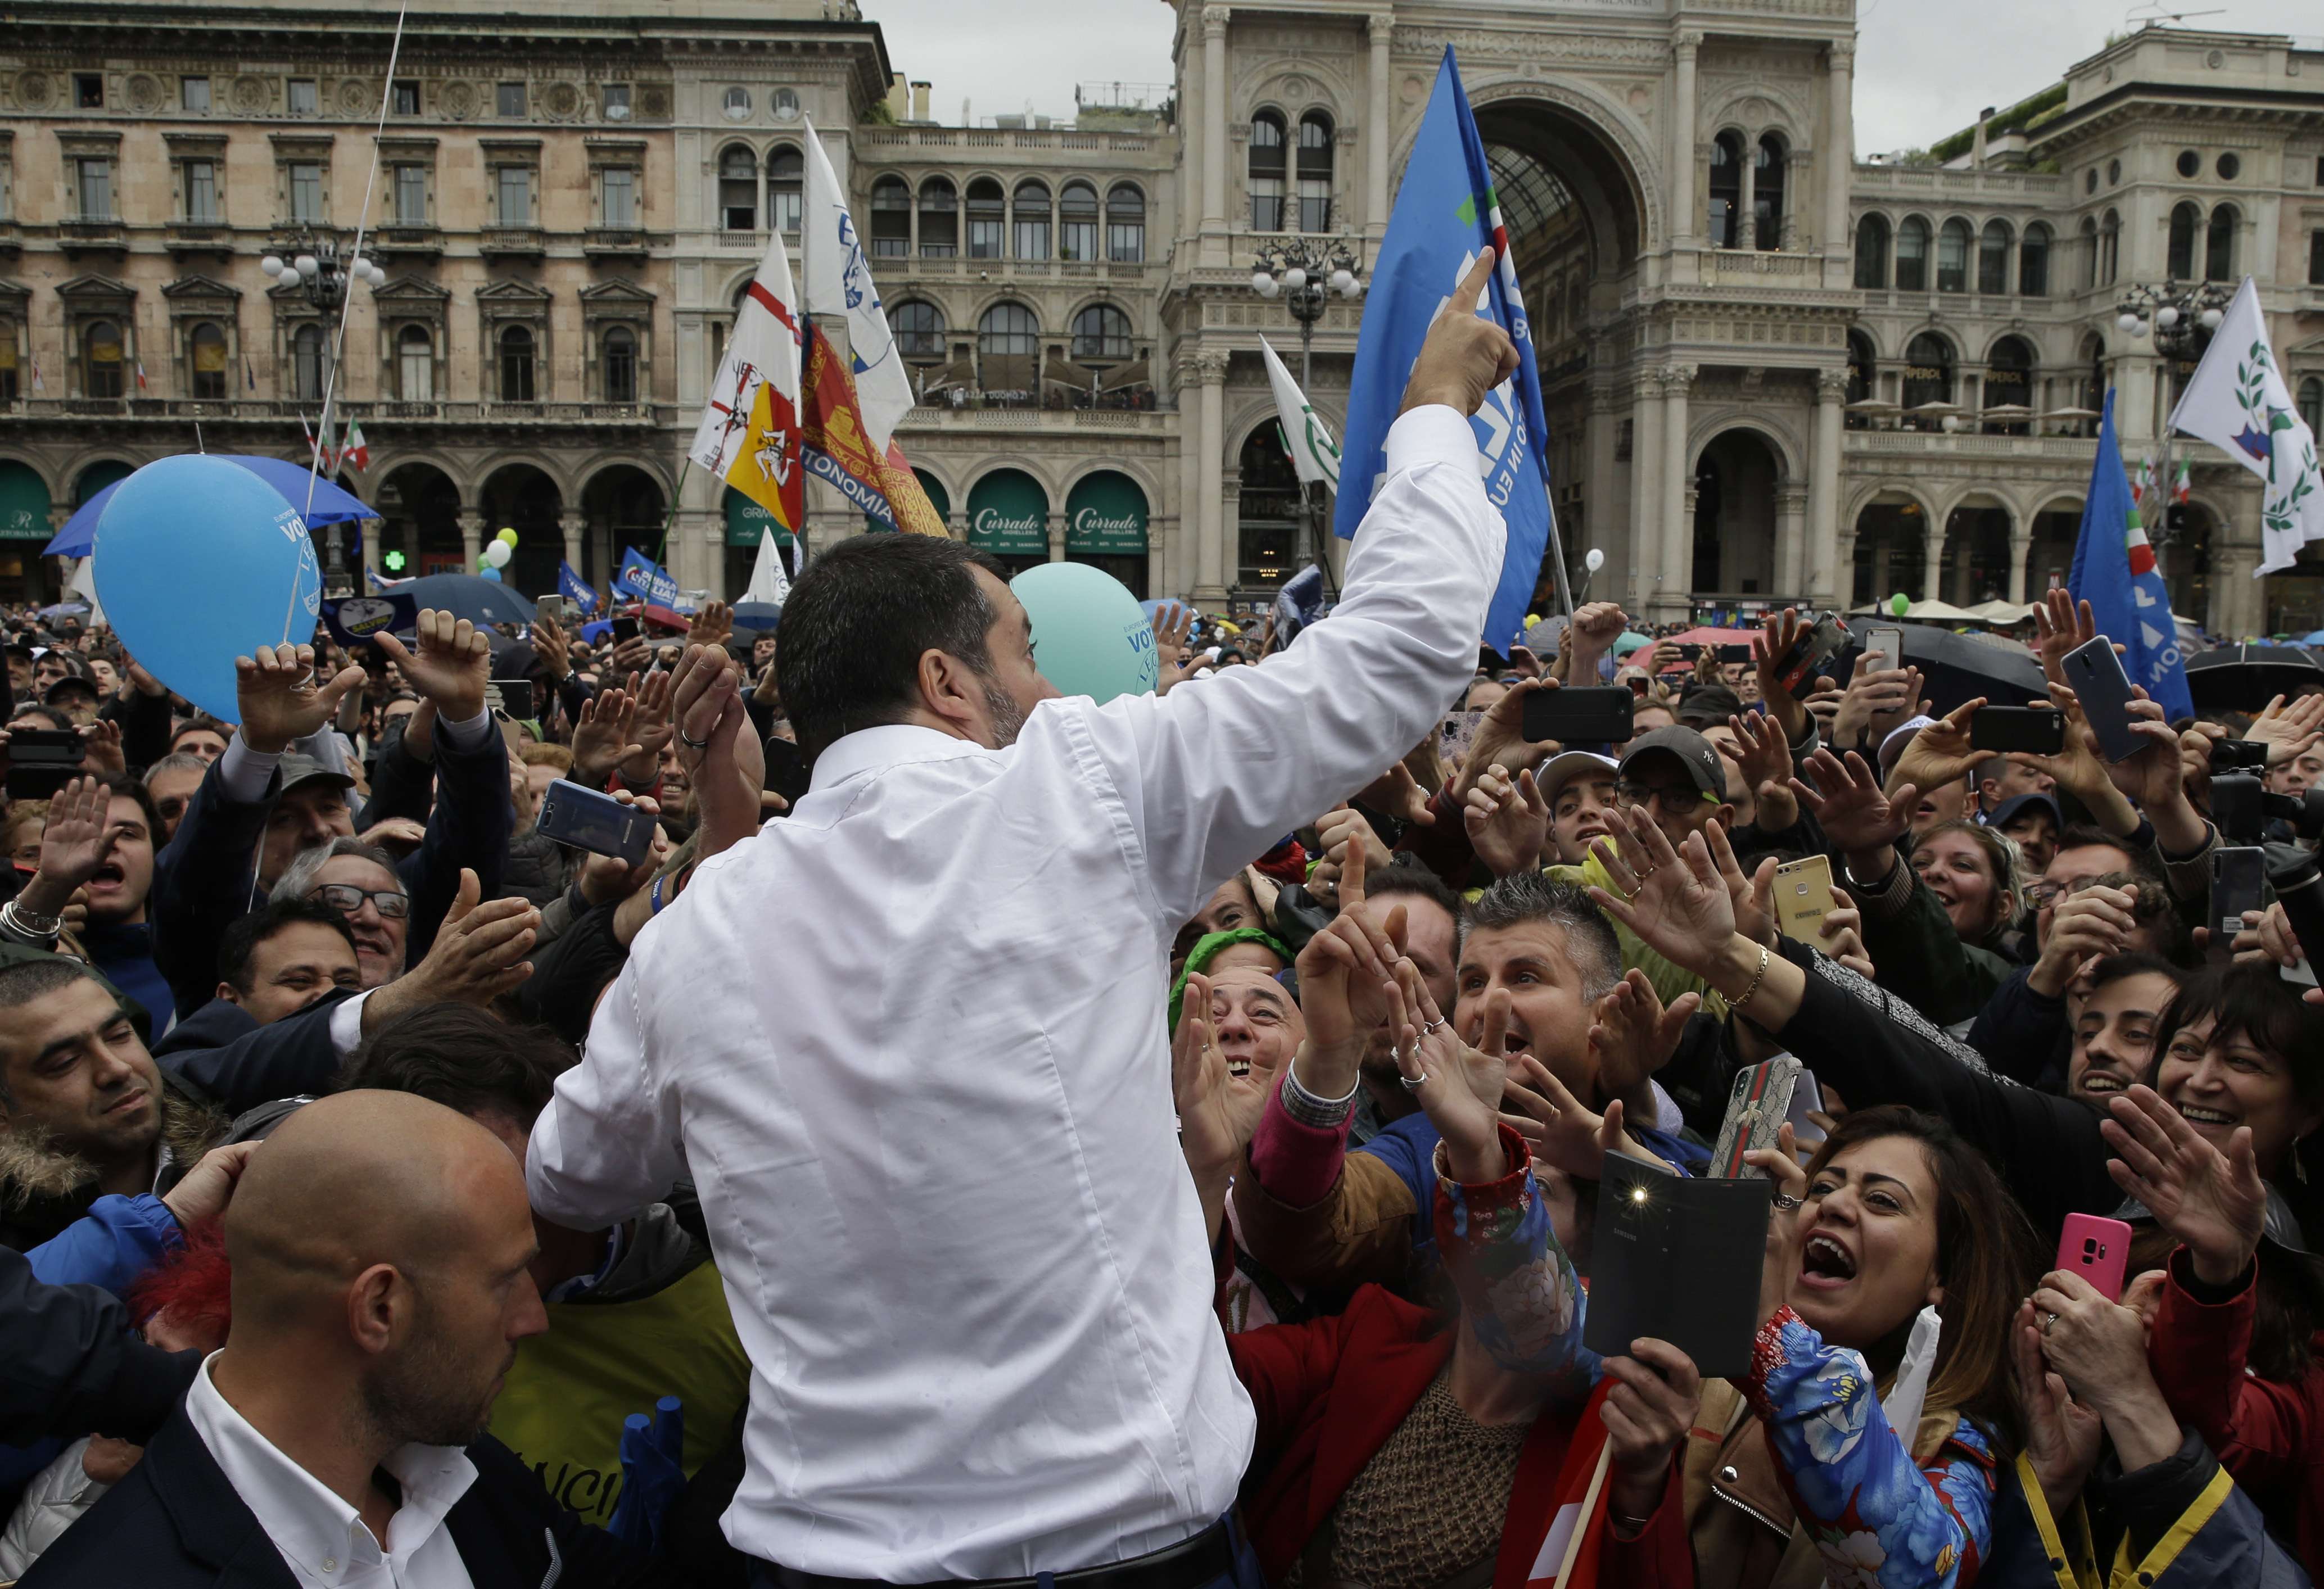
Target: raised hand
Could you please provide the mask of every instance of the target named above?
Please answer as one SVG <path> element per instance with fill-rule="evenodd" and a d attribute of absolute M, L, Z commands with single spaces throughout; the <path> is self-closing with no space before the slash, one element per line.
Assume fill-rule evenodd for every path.
<path fill-rule="evenodd" d="M 281 753 L 294 741 L 318 731 L 332 718 L 344 696 L 364 681 L 364 669 L 350 666 L 319 686 L 315 676 L 313 647 L 259 647 L 254 657 L 238 657 L 235 661 L 239 734 L 251 750 L 269 754 Z"/>
<path fill-rule="evenodd" d="M 1759 804 L 1756 826 L 1763 832 L 1779 832 L 1793 826 L 1797 821 L 1799 804 L 1789 785 L 1794 767 L 1786 732 L 1770 713 L 1747 712 L 1729 718 L 1737 739 L 1736 751 L 1738 768 Z"/>
<path fill-rule="evenodd" d="M 2070 593 L 2063 588 L 2051 588 L 2035 604 L 2034 612 L 2037 638 L 2036 648 L 2050 684 L 2063 686 L 2067 682 L 2061 661 L 2068 653 L 2097 638 L 2098 633 L 2091 605 L 2085 600 L 2077 604 Z"/>
<path fill-rule="evenodd" d="M 2127 834 L 2137 826 L 2137 815 L 2113 783 L 2074 692 L 2063 684 L 2052 684 L 2047 690 L 2052 705 L 2064 714 L 2066 721 L 2062 751 L 2053 758 L 2025 752 L 2008 752 L 2007 760 L 2051 776 L 2061 791 L 2076 795 L 2107 831 Z"/>
<path fill-rule="evenodd" d="M 1335 1096 L 1344 1089 L 1370 1037 L 1389 1015 L 1384 987 L 1401 951 L 1406 915 L 1402 905 L 1394 906 L 1382 917 L 1367 906 L 1364 892 L 1367 861 L 1361 847 L 1351 847 L 1339 886 L 1341 912 L 1303 948 L 1297 958 L 1299 1001 L 1306 1030 L 1305 1052 L 1331 1073 L 1312 1078 L 1305 1065 L 1301 1068 L 1302 1081 L 1319 1080 Z"/>
<path fill-rule="evenodd" d="M 484 710 L 486 688 L 490 679 L 491 650 L 489 632 L 449 612 L 425 608 L 419 612 L 416 631 L 419 650 L 415 653 L 392 634 L 383 630 L 373 638 L 390 659 L 399 665 L 410 686 L 434 703 L 439 717 L 447 723 L 467 721 Z"/>
<path fill-rule="evenodd" d="M 1764 1254 L 1758 1316 L 1763 1322 L 1787 1303 L 1792 1288 L 1800 1272 L 1801 1254 L 1808 1229 L 1815 1215 L 1806 1200 L 1809 1180 L 1797 1159 L 1793 1126 L 1788 1122 L 1778 1128 L 1776 1147 L 1746 1151 L 1745 1162 L 1775 1181 L 1776 1205 L 1771 1212 Z"/>
<path fill-rule="evenodd" d="M 1651 1336 L 1631 1341 L 1630 1355 L 1604 1358 L 1603 1370 L 1615 1382 L 1600 1406 L 1611 1460 L 1609 1479 L 1611 1511 L 1622 1517 L 1645 1518 L 1657 1511 L 1671 1476 L 1672 1460 L 1692 1428 L 1701 1406 L 1702 1381 L 1694 1362 L 1675 1346 Z"/>
<path fill-rule="evenodd" d="M 1393 861 L 1390 853 L 1363 814 L 1342 804 L 1318 818 L 1315 826 L 1325 858 L 1339 867 L 1344 878 L 1351 853 L 1360 850 L 1370 868 L 1374 871 L 1382 870 Z"/>
<path fill-rule="evenodd" d="M 1382 984 L 1398 1070 L 1425 1114 L 1445 1141 L 1450 1174 L 1463 1184 L 1480 1185 L 1499 1180 L 1510 1171 L 1499 1136 L 1500 1095 L 1505 1087 L 1506 1064 L 1499 1055 L 1468 1048 L 1439 1013 L 1416 966 L 1408 960 L 1398 960 L 1391 978 Z M 1488 1033 L 1494 1023 L 1488 1013 Z M 1489 1088 L 1491 1098 L 1480 1096 Z"/>
<path fill-rule="evenodd" d="M 2257 1170 L 2250 1127 L 2237 1127 L 2226 1154 L 2199 1134 L 2177 1110 L 2150 1088 L 2139 1084 L 2108 1101 L 2112 1116 L 2100 1129 L 2117 1156 L 2107 1162 L 2111 1178 L 2189 1248 L 2196 1274 L 2209 1285 L 2234 1285 L 2252 1262 L 2265 1225 L 2266 1187 Z"/>
<path fill-rule="evenodd" d="M 2153 1392 L 2144 1320 L 2136 1311 L 2109 1300 L 2080 1274 L 2068 1271 L 2053 1271 L 2043 1277 L 2029 1300 L 2035 1314 L 2053 1316 L 2045 1325 L 2037 1324 L 2043 1355 L 2062 1378 L 2074 1397 L 2104 1413 L 2116 1399 L 2138 1391 Z"/>
<path fill-rule="evenodd" d="M 1211 1021 L 1212 990 L 1208 978 L 1189 975 L 1173 1045 L 1173 1084 L 1184 1154 L 1198 1179 L 1235 1168 L 1253 1134 L 1268 1099 L 1280 1080 L 1279 1070 L 1253 1066 L 1246 1075 L 1235 1075 L 1215 1041 Z"/>
<path fill-rule="evenodd" d="M 602 790 L 615 767 L 626 758 L 642 752 L 643 747 L 632 741 L 635 705 L 628 692 L 620 688 L 604 688 L 585 702 L 571 737 L 574 782 Z"/>
<path fill-rule="evenodd" d="M 223 1214 L 250 1156 L 263 1144 L 259 1140 L 221 1145 L 209 1151 L 161 1199 L 183 1231 L 195 1225 Z"/>
<path fill-rule="evenodd" d="M 648 885 L 667 857 L 658 846 L 634 865 L 618 857 L 583 852 L 575 882 L 584 898 L 592 907 L 628 898 Z M 615 791 L 612 795 L 619 804 L 632 804 L 650 814 L 659 815 L 659 803 L 650 797 L 635 795 L 627 791 Z"/>
<path fill-rule="evenodd" d="M 1609 819 L 1621 845 L 1620 854 L 1604 839 L 1592 841 L 1591 850 L 1623 897 L 1593 885 L 1590 896 L 1604 911 L 1674 963 L 1702 975 L 1729 945 L 1738 931 L 1730 896 L 1700 833 L 1688 835 L 1683 851 L 1675 850 L 1648 813 L 1631 806 L 1613 813 Z"/>
<path fill-rule="evenodd" d="M 1836 747 L 1852 748 L 1868 741 L 1876 746 L 1880 739 L 1912 714 L 1919 700 L 1920 676 L 1915 667 L 1880 669 L 1868 666 L 1869 654 L 1858 656 L 1835 715 L 1833 735 Z"/>
<path fill-rule="evenodd" d="M 1769 613 L 1762 621 L 1761 630 L 1751 642 L 1760 694 L 1766 714 L 1774 718 L 1783 732 L 1786 747 L 1803 734 L 1808 720 L 1808 706 L 1792 695 L 1782 682 L 1778 666 L 1813 627 L 1813 619 L 1802 619 L 1795 609 L 1786 608 L 1780 614 Z"/>
<path fill-rule="evenodd" d="M 2060 901 L 2053 914 L 2050 933 L 2028 978 L 2029 986 L 2037 993 L 2051 998 L 2061 997 L 2087 962 L 2125 950 L 2136 929 L 2135 894 L 2127 888 L 2094 885 Z"/>
<path fill-rule="evenodd" d="M 2098 1456 L 2104 1430 L 2100 1414 L 2074 1400 L 2064 1380 L 2044 1360 L 2037 1311 L 2030 1300 L 2021 1303 L 2009 1332 L 2013 1388 L 2026 1425 L 2026 1458 L 2034 1468 L 2053 1516 L 2064 1515 L 2077 1499 Z"/>
<path fill-rule="evenodd" d="M 742 698 L 741 665 L 718 646 L 688 646 L 673 676 L 671 707 L 680 763 L 694 794 L 701 831 L 700 853 L 705 859 L 756 833 L 761 815 L 761 795 L 765 783 L 764 749 Z"/>
<path fill-rule="evenodd" d="M 1595 684 L 1599 677 L 1599 662 L 1622 635 L 1627 624 L 1627 616 L 1618 602 L 1603 602 L 1587 604 L 1575 612 L 1564 633 L 1571 638 L 1572 651 L 1567 677 L 1573 683 L 1586 684 Z"/>
<path fill-rule="evenodd" d="M 1520 772 L 1513 781 L 1503 766 L 1492 765 L 1480 774 L 1471 788 L 1462 807 L 1463 823 L 1476 856 L 1497 877 L 1540 868 L 1550 829 L 1550 810 L 1530 770 Z"/>
<path fill-rule="evenodd" d="M 420 965 L 365 998 L 361 1018 L 366 1033 L 398 1015 L 433 1002 L 458 1002 L 483 1008 L 521 984 L 532 972 L 531 963 L 523 958 L 537 939 L 540 914 L 520 896 L 480 903 L 481 886 L 475 871 L 463 868 L 456 896 L 430 949 Z"/>
<path fill-rule="evenodd" d="M 1508 335 L 1495 323 L 1476 314 L 1496 267 L 1496 251 L 1489 246 L 1481 252 L 1429 326 L 1403 396 L 1399 412 L 1438 403 L 1451 407 L 1464 415 L 1473 415 L 1482 404 L 1485 395 L 1517 372 L 1519 358 Z"/>
<path fill-rule="evenodd" d="M 106 865 L 121 832 L 110 823 L 111 791 L 96 776 L 78 776 L 67 782 L 51 800 L 35 871 L 17 897 L 23 909 L 42 916 L 60 916 L 74 895 Z"/>
<path fill-rule="evenodd" d="M 692 617 L 687 638 L 687 647 L 704 646 L 723 648 L 733 633 L 732 607 L 723 601 L 713 600 L 705 603 Z"/>
<path fill-rule="evenodd" d="M 531 643 L 546 670 L 552 688 L 565 679 L 571 671 L 569 658 L 570 644 L 560 625 L 553 616 L 544 612 L 537 615 L 531 626 Z"/>
<path fill-rule="evenodd" d="M 1838 906 L 1825 914 L 1816 946 L 1831 960 L 1856 972 L 1868 981 L 1875 978 L 1876 968 L 1864 945 L 1861 935 L 1862 914 L 1847 891 L 1835 885 L 1831 892 Z"/>
<path fill-rule="evenodd" d="M 1176 602 L 1166 602 L 1157 606 L 1151 621 L 1158 664 L 1157 694 L 1164 694 L 1190 675 L 1192 668 L 1180 666 L 1177 658 L 1185 648 L 1194 620 L 1192 610 Z"/>
<path fill-rule="evenodd" d="M 1434 789 L 1423 788 L 1406 760 L 1399 759 L 1380 777 L 1357 793 L 1351 803 L 1414 826 L 1434 826 L 1436 818 L 1428 806 Z"/>
<path fill-rule="evenodd" d="M 1832 844 L 1853 862 L 1860 856 L 1869 863 L 1906 831 L 1918 802 L 1919 789 L 1908 785 L 1885 794 L 1872 767 L 1853 750 L 1843 759 L 1827 749 L 1819 749 L 1806 765 L 1820 789 L 1794 776 L 1790 782 L 1793 791 L 1820 823 Z"/>
<path fill-rule="evenodd" d="M 1466 758 L 1453 779 L 1451 794 L 1455 804 L 1462 804 L 1479 777 L 1490 767 L 1532 768 L 1562 749 L 1556 741 L 1529 741 L 1523 733 L 1524 703 L 1535 693 L 1561 687 L 1554 680 L 1526 680 L 1509 688 L 1485 713 L 1479 724 Z"/>
<path fill-rule="evenodd" d="M 112 720 L 99 719 L 79 728 L 84 750 L 84 765 L 96 773 L 117 775 L 126 772 L 120 722 Z"/>
<path fill-rule="evenodd" d="M 1909 784 L 1918 790 L 1939 789 L 1960 780 L 1991 758 L 1991 752 L 1971 749 L 1971 723 L 1977 711 L 1987 703 L 1983 696 L 1968 701 L 1922 729 L 1904 748 L 1887 780 L 1891 787 Z"/>
<path fill-rule="evenodd" d="M 2301 752 L 2313 747 L 2324 733 L 2324 694 L 2306 695 L 2287 706 L 2283 695 L 2276 695 L 2246 730 L 2244 738 L 2267 744 L 2267 764 L 2271 768 L 2290 762 Z"/>
<path fill-rule="evenodd" d="M 619 767 L 625 782 L 634 786 L 651 785 L 659 776 L 661 751 L 671 742 L 675 730 L 671 713 L 673 674 L 659 670 L 630 676 L 629 692 L 633 706 L 629 732 L 633 747 Z"/>
<path fill-rule="evenodd" d="M 1604 1098 L 1637 1106 L 1651 1097 L 1651 1079 L 1669 1062 L 1683 1035 L 1689 1018 L 1702 1005 L 1700 993 L 1683 993 L 1665 1009 L 1643 971 L 1633 969 L 1593 1006 L 1587 1042 L 1598 1060 L 1600 1091 Z"/>

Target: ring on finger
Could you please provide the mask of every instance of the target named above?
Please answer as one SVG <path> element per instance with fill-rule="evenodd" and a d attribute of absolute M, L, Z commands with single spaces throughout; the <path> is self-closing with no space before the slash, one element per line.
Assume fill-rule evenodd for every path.
<path fill-rule="evenodd" d="M 1425 1070 L 1416 1076 L 1406 1076 L 1399 1075 L 1399 1082 L 1406 1089 L 1416 1092 L 1427 1084 L 1429 1078 Z"/>
<path fill-rule="evenodd" d="M 709 742 L 707 739 L 696 739 L 686 734 L 681 726 L 677 730 L 677 736 L 680 742 L 689 748 L 697 750 L 706 750 L 708 747 Z"/>
<path fill-rule="evenodd" d="M 1447 1021 L 1442 1016 L 1425 1024 L 1421 1030 L 1423 1037 L 1448 1024 Z"/>
<path fill-rule="evenodd" d="M 2041 1327 L 2043 1335 L 2046 1337 L 2050 1335 L 2052 1328 L 2061 1317 L 2056 1312 L 2044 1312 Z"/>

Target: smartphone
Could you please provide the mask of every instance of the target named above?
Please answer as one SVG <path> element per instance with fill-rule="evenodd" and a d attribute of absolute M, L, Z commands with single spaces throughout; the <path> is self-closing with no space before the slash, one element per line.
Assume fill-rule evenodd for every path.
<path fill-rule="evenodd" d="M 1633 737 L 1633 718 L 1637 697 L 1624 685 L 1591 685 L 1535 691 L 1526 698 L 1521 731 L 1529 741 L 1554 740 L 1563 744 L 1622 743 Z"/>
<path fill-rule="evenodd" d="M 1835 612 L 1826 611 L 1779 662 L 1775 670 L 1777 680 L 1795 699 L 1803 700 L 1813 692 L 1819 669 L 1846 646 L 1849 636 L 1845 624 Z"/>
<path fill-rule="evenodd" d="M 1453 762 L 1465 761 L 1468 752 L 1485 713 L 1481 711 L 1457 711 L 1448 714 L 1440 728 L 1440 749 L 1442 754 Z"/>
<path fill-rule="evenodd" d="M 530 679 L 488 680 L 485 693 L 487 708 L 504 711 L 509 717 L 521 721 L 534 718 L 534 686 Z"/>
<path fill-rule="evenodd" d="M 633 865 L 643 859 L 650 849 L 656 822 L 650 813 L 562 777 L 549 784 L 542 795 L 535 827 L 541 834 L 574 847 L 620 859 Z"/>
<path fill-rule="evenodd" d="M 1765 1178 L 1765 1172 L 1745 1162 L 1743 1155 L 1748 1151 L 1776 1148 L 1777 1134 L 1791 1112 L 1793 1098 L 1804 1070 L 1802 1061 L 1786 1052 L 1738 1072 L 1730 1089 L 1729 1101 L 1706 1174 L 1714 1179 Z"/>
<path fill-rule="evenodd" d="M 2211 856 L 2210 918 L 2216 944 L 2224 943 L 2244 929 L 2243 913 L 2264 908 L 2265 850 L 2260 846 L 2222 847 L 2214 850 Z"/>
<path fill-rule="evenodd" d="M 1896 669 L 1903 666 L 1904 631 L 1898 627 L 1876 627 L 1868 629 L 1864 650 L 1864 666 L 1867 671 Z"/>
<path fill-rule="evenodd" d="M 546 620 L 553 621 L 563 627 L 569 627 L 577 613 L 577 605 L 568 598 L 558 594 L 547 594 L 536 599 L 536 620 Z"/>
<path fill-rule="evenodd" d="M 2048 707 L 1988 705 L 1977 710 L 1970 721 L 1970 747 L 1973 750 L 1998 752 L 2022 751 L 2046 756 L 2059 755 L 2064 749 L 2064 714 Z"/>
<path fill-rule="evenodd" d="M 2102 755 L 2112 764 L 2127 760 L 2150 742 L 2131 730 L 2132 686 L 2109 638 L 2102 635 L 2066 654 L 2062 661 L 2069 686 L 2076 692 L 2085 718 L 2093 731 Z"/>
<path fill-rule="evenodd" d="M 2129 1225 L 2114 1218 L 2075 1213 L 2064 1217 L 2055 1269 L 2079 1275 L 2110 1301 L 2120 1302 L 2133 1233 Z"/>
<path fill-rule="evenodd" d="M 1722 644 L 1717 648 L 1717 660 L 1723 665 L 1748 663 L 1753 660 L 1752 646 L 1747 644 Z"/>
<path fill-rule="evenodd" d="M 1818 854 L 1777 865 L 1771 890 L 1780 928 L 1785 935 L 1802 942 L 1813 943 L 1820 938 L 1824 919 L 1836 905 L 1831 893 L 1832 878 L 1829 857 Z"/>
<path fill-rule="evenodd" d="M 611 620 L 610 635 L 616 644 L 637 638 L 641 632 L 641 622 L 636 617 L 616 616 Z"/>
<path fill-rule="evenodd" d="M 85 746 L 78 731 L 16 728 L 9 730 L 5 794 L 10 802 L 50 799 L 83 771 Z"/>
<path fill-rule="evenodd" d="M 810 782 L 810 769 L 797 744 L 791 740 L 770 737 L 764 743 L 764 787 L 782 796 L 787 803 L 794 806 L 807 793 Z"/>

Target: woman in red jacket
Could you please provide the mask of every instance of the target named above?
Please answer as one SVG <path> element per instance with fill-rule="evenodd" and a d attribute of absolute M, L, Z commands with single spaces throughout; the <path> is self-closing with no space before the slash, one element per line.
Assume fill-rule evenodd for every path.
<path fill-rule="evenodd" d="M 1673 1582 L 1686 1575 L 1688 1541 L 1680 1509 L 1660 1504 L 1700 1391 L 1691 1364 L 1662 1342 L 1636 1342 L 1637 1357 L 1608 1359 L 1599 1394 L 1576 1363 L 1582 1317 L 1579 1280 L 1551 1226 L 1525 1141 L 1498 1116 L 1506 1077 L 1503 1057 L 1466 1047 L 1439 1014 L 1409 960 L 1394 960 L 1383 939 L 1339 978 L 1303 978 L 1312 1032 L 1351 1027 L 1313 1019 L 1316 1003 L 1342 998 L 1350 977 L 1371 978 L 1388 1005 L 1404 1080 L 1440 1133 L 1434 1226 L 1461 1302 L 1457 1318 L 1406 1303 L 1376 1284 L 1361 1287 L 1340 1316 L 1232 1335 L 1228 1345 L 1259 1416 L 1257 1452 L 1244 1487 L 1244 1519 L 1269 1583 L 1314 1589 L 1342 1580 L 1381 1589 L 1508 1589 L 1554 1576 L 1562 1588 Z M 1279 1070 L 1234 1077 L 1207 1033 L 1208 991 L 1191 986 L 1175 1052 L 1182 1142 L 1216 1241 L 1227 1189 Z M 1550 1093 L 1545 1160 L 1597 1163 L 1620 1127 L 1587 1113 L 1536 1061 L 1528 1074 Z"/>

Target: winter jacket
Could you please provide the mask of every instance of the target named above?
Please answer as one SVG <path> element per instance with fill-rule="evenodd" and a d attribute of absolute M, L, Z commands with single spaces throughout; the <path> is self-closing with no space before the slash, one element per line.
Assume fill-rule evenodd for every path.
<path fill-rule="evenodd" d="M 131 1327 L 127 1309 L 115 1296 L 89 1285 L 49 1285 L 38 1280 L 32 1262 L 21 1253 L 0 1247 L 0 1438 L 19 1442 L 97 1432 L 143 1442 L 171 1416 L 199 1366 L 198 1354 L 164 1352 L 143 1342 Z"/>
<path fill-rule="evenodd" d="M 1849 876 L 1846 883 L 1857 899 L 1862 918 L 1861 934 L 1879 986 L 1915 1006 L 1938 1025 L 1951 1027 L 1974 1017 L 2012 971 L 2014 963 L 1987 948 L 1962 941 L 1937 898 L 1899 854 L 1886 877 L 1868 882 Z"/>
<path fill-rule="evenodd" d="M 178 1088 L 231 1117 L 269 1100 L 300 1095 L 316 1095 L 330 1090 L 342 1060 L 330 1033 L 331 1012 L 355 994 L 338 987 L 322 994 L 299 1012 L 263 1026 L 239 1006 L 219 1000 L 197 1011 L 155 1049 L 162 1072 Z"/>
<path fill-rule="evenodd" d="M 97 1286 L 125 1299 L 128 1289 L 183 1241 L 175 1216 L 157 1196 L 140 1194 L 132 1198 L 108 1194 L 96 1199 L 87 1214 L 52 1238 L 26 1253 L 36 1278 L 51 1285 L 85 1284 Z"/>
<path fill-rule="evenodd" d="M 2027 1085 L 2061 1091 L 2070 1057 L 2070 1034 L 2064 999 L 2043 995 L 2030 987 L 2031 966 L 2017 968 L 1989 997 L 1968 1034 L 1968 1040 L 1997 1074 Z"/>
<path fill-rule="evenodd" d="M 499 897 L 521 896 L 536 906 L 545 906 L 559 897 L 566 890 L 576 868 L 575 852 L 558 841 L 530 829 L 510 839 L 500 885 Z"/>
<path fill-rule="evenodd" d="M 90 960 L 115 986 L 144 1007 L 155 1033 L 166 1031 L 174 1015 L 171 987 L 154 960 L 152 929 L 145 923 L 108 924 L 91 922 L 78 933 L 79 940 Z"/>

